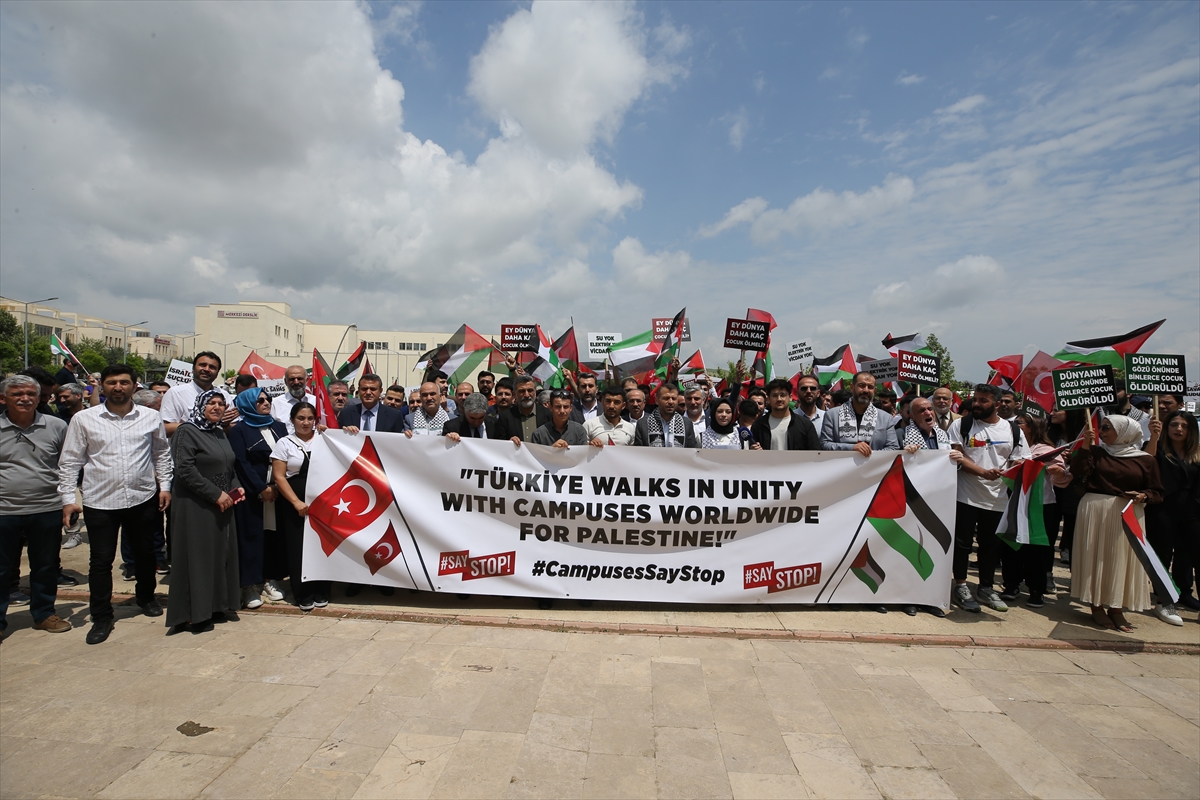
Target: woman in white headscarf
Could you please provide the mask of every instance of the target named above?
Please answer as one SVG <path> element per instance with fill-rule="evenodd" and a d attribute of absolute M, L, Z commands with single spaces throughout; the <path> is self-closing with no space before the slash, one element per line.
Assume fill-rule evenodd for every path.
<path fill-rule="evenodd" d="M 1144 504 L 1162 502 L 1162 487 L 1156 459 L 1140 449 L 1143 433 L 1139 423 L 1125 416 L 1113 415 L 1103 419 L 1099 426 L 1099 447 L 1095 447 L 1097 431 L 1085 430 L 1082 446 L 1072 457 L 1070 469 L 1086 492 L 1079 505 L 1072 560 L 1071 595 L 1090 605 L 1093 619 L 1099 627 L 1127 632 L 1133 630 L 1122 610 L 1143 611 L 1151 607 L 1149 579 L 1124 534 L 1121 514 L 1127 503 L 1133 499 L 1135 513 L 1144 530 Z"/>

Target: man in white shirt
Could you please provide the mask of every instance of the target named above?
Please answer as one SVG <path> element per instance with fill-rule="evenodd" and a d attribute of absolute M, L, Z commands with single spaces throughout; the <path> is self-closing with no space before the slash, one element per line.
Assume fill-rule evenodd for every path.
<path fill-rule="evenodd" d="M 316 402 L 315 396 L 307 391 L 307 373 L 303 365 L 291 365 L 285 371 L 286 392 L 273 399 L 271 413 L 273 418 L 285 424 L 289 435 L 295 433 L 290 416 L 292 407 L 301 402 L 307 402 L 315 406 Z"/>
<path fill-rule="evenodd" d="M 132 402 L 135 385 L 131 368 L 120 364 L 107 366 L 100 375 L 106 403 L 77 413 L 69 426 L 59 461 L 59 495 L 62 502 L 63 525 L 69 524 L 72 513 L 85 512 L 90 544 L 89 583 L 92 626 L 86 638 L 87 644 L 98 644 L 106 640 L 113 629 L 112 570 L 120 531 L 133 542 L 137 603 L 148 616 L 159 617 L 164 612 L 154 596 L 156 584 L 153 533 L 162 514 L 170 504 L 173 467 L 167 437 L 160 413 Z M 75 503 L 80 470 L 84 470 L 82 484 L 83 508 Z"/>
<path fill-rule="evenodd" d="M 611 387 L 604 390 L 602 401 L 603 414 L 584 422 L 584 429 L 590 445 L 598 447 L 609 445 L 630 445 L 633 441 L 635 430 L 635 424 L 622 418 L 625 405 L 625 394 L 618 388 Z"/>
<path fill-rule="evenodd" d="M 694 385 L 685 391 L 684 396 L 685 413 L 688 419 L 692 422 L 697 438 L 701 438 L 707 428 L 707 417 L 705 412 L 707 403 L 707 391 L 698 385 Z"/>
<path fill-rule="evenodd" d="M 797 393 L 799 398 L 797 411 L 807 417 L 819 433 L 822 426 L 825 411 L 817 406 L 821 393 L 821 387 L 818 379 L 814 376 L 807 375 L 801 377 L 798 382 Z"/>
<path fill-rule="evenodd" d="M 1007 490 L 999 476 L 1002 472 L 1031 455 L 1023 434 L 1015 423 L 999 418 L 998 409 L 1001 392 L 999 387 L 981 384 L 975 387 L 973 406 L 970 416 L 952 424 L 948 432 L 951 446 L 963 454 L 959 469 L 956 511 L 952 602 L 971 612 L 978 613 L 982 602 L 997 611 L 1007 611 L 1007 605 L 994 590 L 995 572 L 1003 550 L 996 532 L 1007 501 Z M 974 600 L 966 583 L 973 540 L 978 542 L 979 586 Z"/>
<path fill-rule="evenodd" d="M 179 385 L 170 388 L 163 397 L 160 410 L 167 436 L 171 436 L 179 425 L 190 419 L 197 398 L 204 392 L 212 389 L 221 369 L 222 361 L 215 353 L 203 351 L 196 354 L 192 363 L 192 382 Z M 226 413 L 232 421 L 237 417 L 237 410 L 230 402 Z"/>

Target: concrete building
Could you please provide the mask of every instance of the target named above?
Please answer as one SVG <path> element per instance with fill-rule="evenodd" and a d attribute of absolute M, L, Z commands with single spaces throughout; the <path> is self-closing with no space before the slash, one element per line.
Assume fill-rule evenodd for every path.
<path fill-rule="evenodd" d="M 109 347 L 124 347 L 128 341 L 130 352 L 166 361 L 179 355 L 180 337 L 172 334 L 152 334 L 149 328 L 65 310 L 43 303 L 29 303 L 26 316 L 26 302 L 0 296 L 0 307 L 12 314 L 21 325 L 28 323 L 33 326 L 32 334 L 36 336 L 57 335 L 70 346 L 83 338 L 99 340 Z"/>

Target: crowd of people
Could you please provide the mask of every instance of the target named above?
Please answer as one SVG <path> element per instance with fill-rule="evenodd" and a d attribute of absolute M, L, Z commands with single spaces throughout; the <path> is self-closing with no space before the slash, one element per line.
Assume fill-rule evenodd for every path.
<path fill-rule="evenodd" d="M 1070 595 L 1089 607 L 1096 626 L 1132 631 L 1125 613 L 1147 611 L 1172 626 L 1184 624 L 1170 597 L 1151 598 L 1150 581 L 1123 533 L 1121 512 L 1131 499 L 1159 559 L 1169 567 L 1187 608 L 1200 609 L 1192 590 L 1200 560 L 1200 437 L 1195 416 L 1182 408 L 1183 397 L 1129 398 L 1122 387 L 1115 405 L 1093 419 L 1080 410 L 1041 415 L 1021 413 L 1017 394 L 980 383 L 960 405 L 947 386 L 898 398 L 862 371 L 835 392 L 807 374 L 794 381 L 748 382 L 741 364 L 721 394 L 703 373 L 681 386 L 676 380 L 677 361 L 654 388 L 633 378 L 603 386 L 592 373 L 565 374 L 567 388 L 546 389 L 516 365 L 501 378 L 486 370 L 451 389 L 446 374 L 432 368 L 411 392 L 371 374 L 358 375 L 354 386 L 336 379 L 323 391 L 342 430 L 502 440 L 556 447 L 640 446 L 703 449 L 852 451 L 863 460 L 880 451 L 941 450 L 959 469 L 950 602 L 968 612 L 1003 611 L 1024 594 L 1026 607 L 1040 608 L 1057 588 L 1053 577 L 1054 549 L 1071 570 Z M 79 384 L 67 370 L 55 376 L 36 366 L 0 381 L 0 587 L 0 637 L 11 605 L 29 605 L 34 629 L 58 633 L 72 628 L 55 610 L 57 587 L 75 582 L 61 570 L 60 550 L 79 546 L 86 523 L 91 645 L 106 641 L 114 628 L 112 569 L 119 550 L 122 578 L 134 582 L 136 604 L 150 617 L 165 615 L 155 595 L 156 575 L 170 574 L 165 623 L 169 633 L 201 633 L 267 602 L 290 601 L 306 612 L 329 604 L 330 583 L 304 580 L 300 569 L 311 445 L 324 431 L 308 372 L 300 364 L 286 368 L 284 393 L 272 399 L 251 375 L 238 375 L 229 391 L 216 384 L 222 365 L 216 353 L 196 354 L 190 383 L 139 386 L 128 366 L 114 364 Z M 1043 515 L 1050 543 L 1004 547 L 996 532 L 1009 495 L 1000 474 L 1028 457 L 1046 460 Z M 29 596 L 17 588 L 22 549 L 29 559 Z M 976 588 L 968 586 L 971 553 L 976 555 Z M 365 587 L 346 586 L 347 597 Z"/>

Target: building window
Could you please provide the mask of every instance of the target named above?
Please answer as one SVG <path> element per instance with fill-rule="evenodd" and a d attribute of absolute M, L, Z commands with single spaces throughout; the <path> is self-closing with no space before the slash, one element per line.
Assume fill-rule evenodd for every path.
<path fill-rule="evenodd" d="M 283 337 L 286 339 L 290 339 L 290 332 L 288 329 L 284 329 L 283 332 Z"/>
<path fill-rule="evenodd" d="M 281 333 L 281 326 L 277 325 L 275 327 L 275 335 L 280 337 Z"/>
<path fill-rule="evenodd" d="M 139 331 L 135 330 L 134 333 L 135 337 L 148 337 L 151 335 L 149 331 Z"/>

